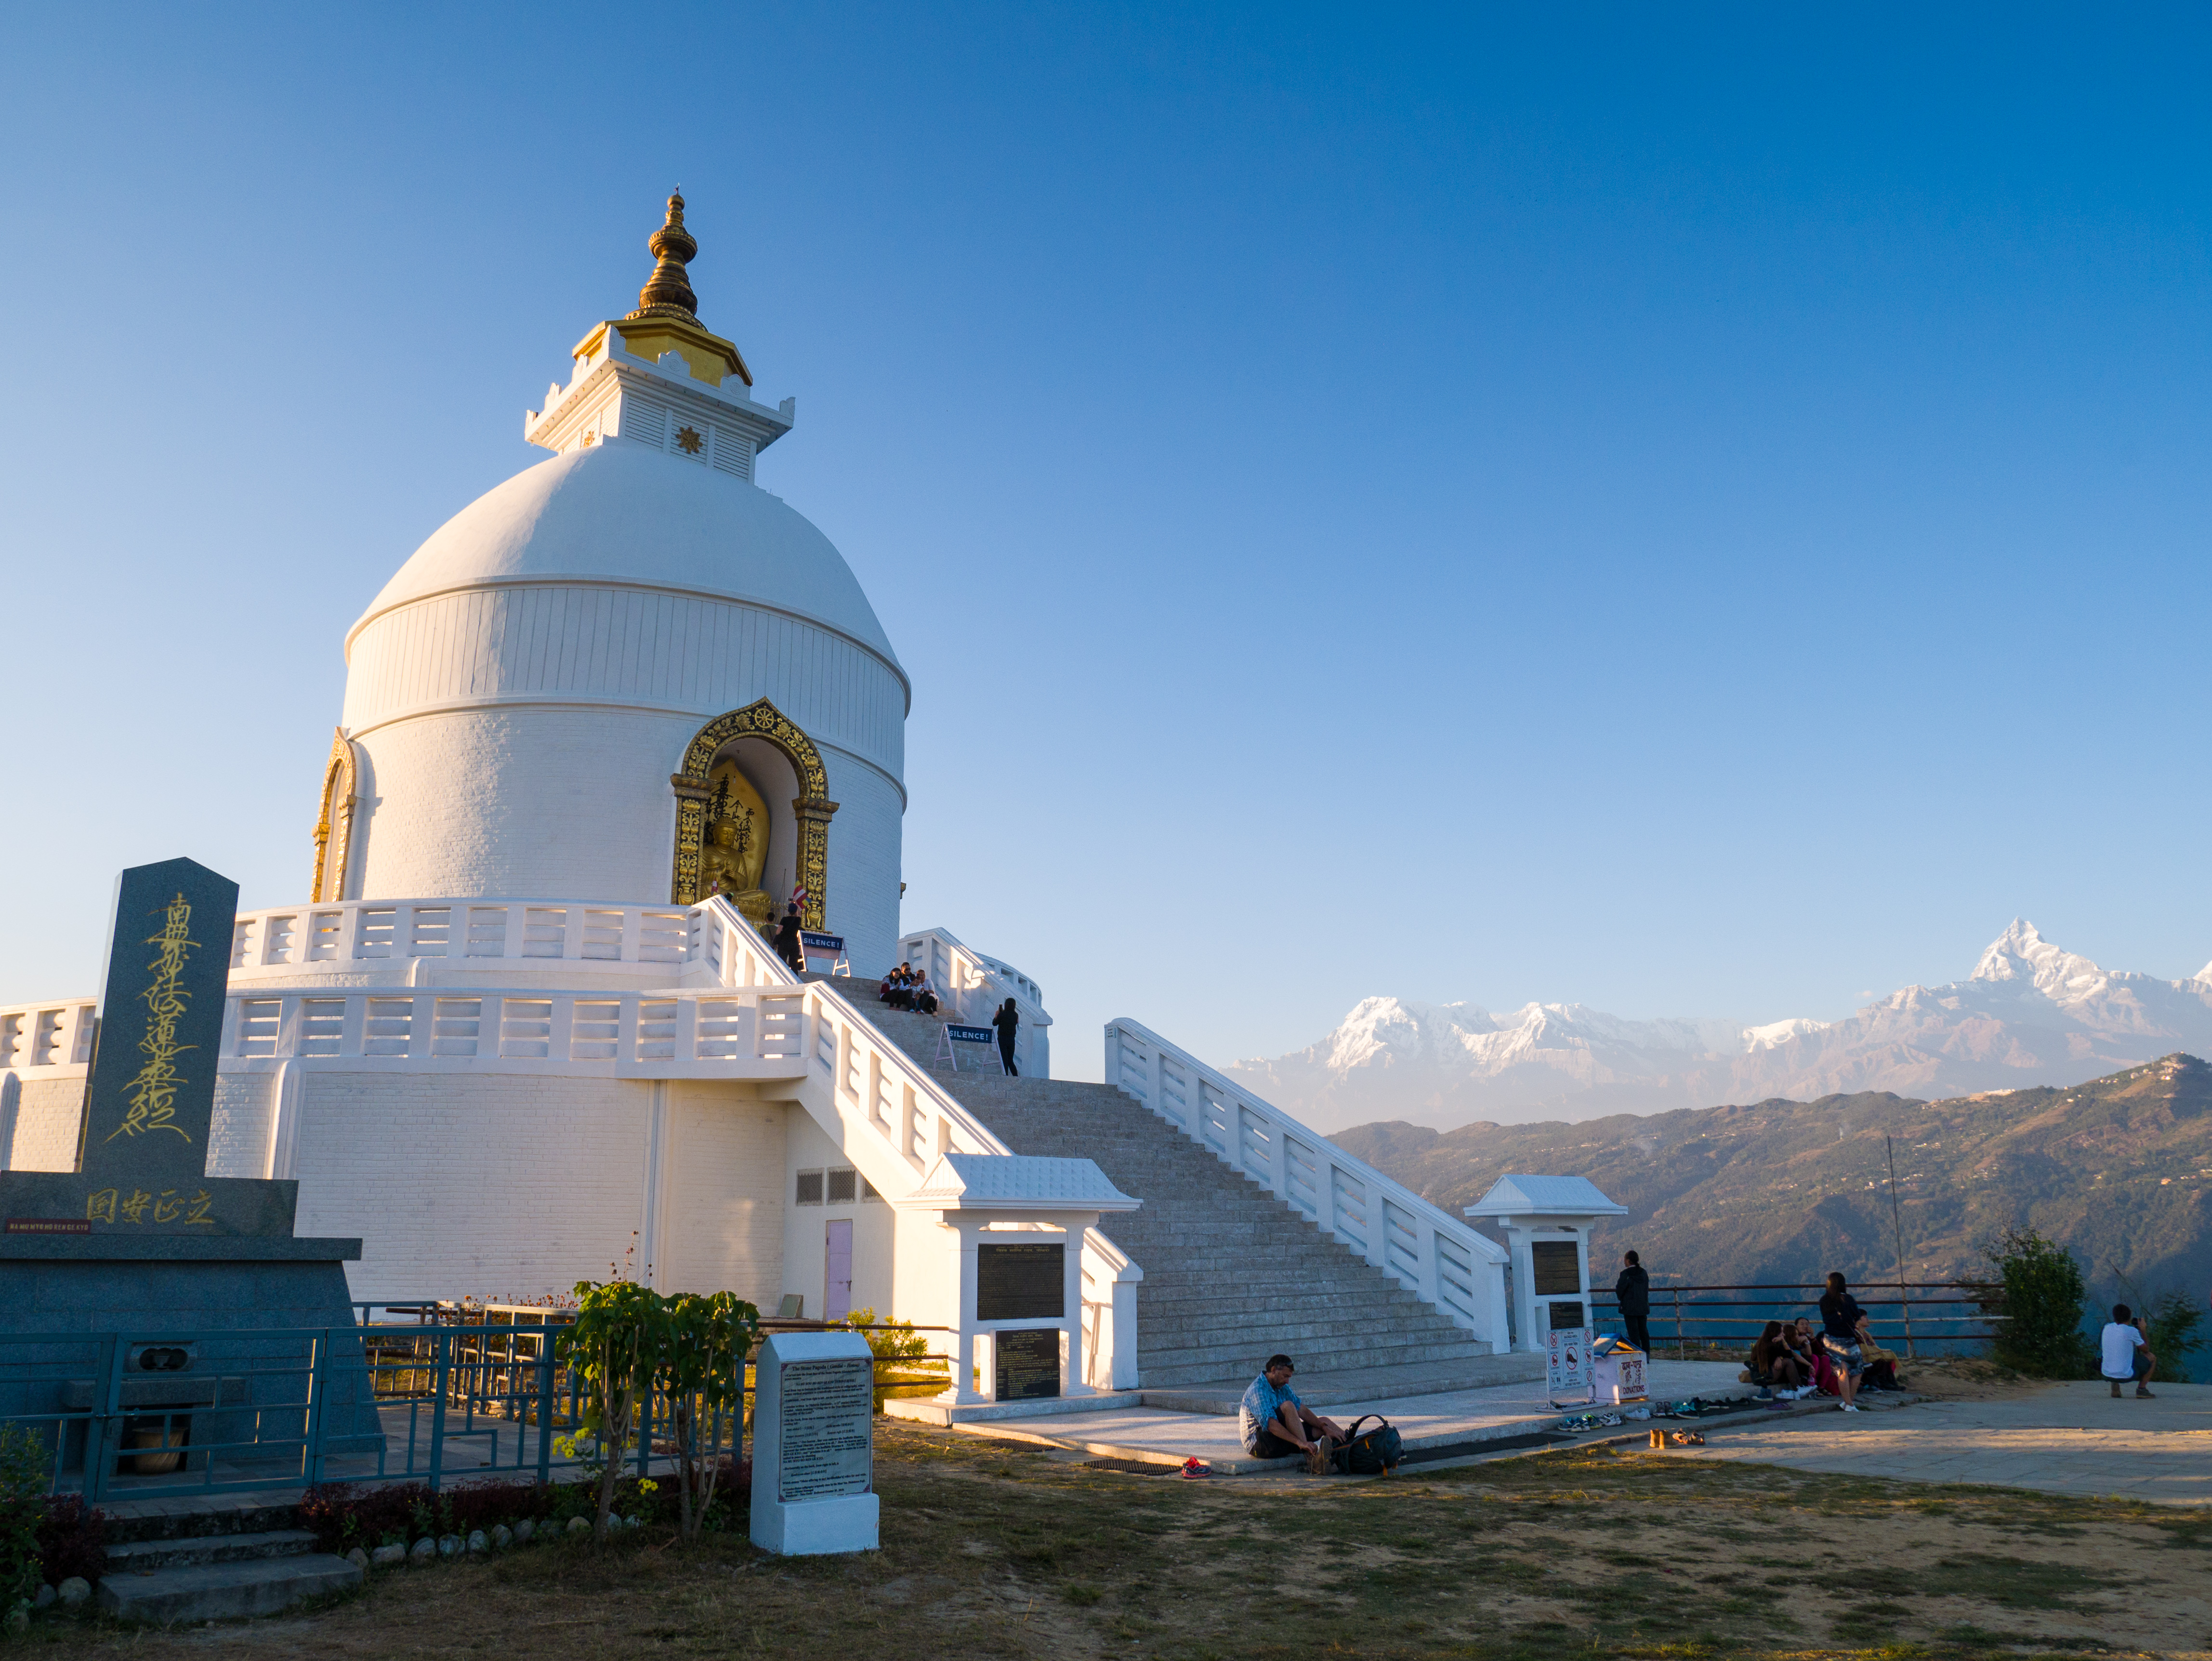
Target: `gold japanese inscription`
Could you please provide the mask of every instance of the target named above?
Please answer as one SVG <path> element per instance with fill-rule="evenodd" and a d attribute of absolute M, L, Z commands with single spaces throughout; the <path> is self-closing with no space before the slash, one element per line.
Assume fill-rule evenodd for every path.
<path fill-rule="evenodd" d="M 162 930 L 145 940 L 158 949 L 149 968 L 155 977 L 140 997 L 149 1005 L 149 1019 L 138 1049 L 147 1058 L 137 1074 L 125 1086 L 130 1105 L 122 1121 L 106 1140 L 166 1129 L 191 1142 L 185 1129 L 173 1122 L 175 1098 L 185 1081 L 177 1064 L 179 1056 L 198 1047 L 179 1043 L 175 1031 L 186 1010 L 189 995 L 180 983 L 191 952 L 199 944 L 189 939 L 190 907 L 179 892 L 165 909 Z"/>
<path fill-rule="evenodd" d="M 127 1196 L 117 1188 L 95 1190 L 88 1198 L 86 1214 L 87 1221 L 122 1222 L 143 1226 L 149 1220 L 156 1225 L 176 1223 L 216 1227 L 216 1220 L 211 1216 L 212 1196 L 204 1188 L 187 1198 L 179 1198 L 178 1189 L 164 1189 L 157 1196 L 135 1187 Z"/>

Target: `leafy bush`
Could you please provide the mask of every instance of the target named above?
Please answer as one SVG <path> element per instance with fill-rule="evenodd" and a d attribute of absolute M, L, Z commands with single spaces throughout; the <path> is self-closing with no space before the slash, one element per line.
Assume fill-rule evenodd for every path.
<path fill-rule="evenodd" d="M 2087 1290 L 2082 1270 L 2068 1250 L 2033 1230 L 2008 1229 L 1984 1254 L 1999 1272 L 2001 1284 L 1979 1300 L 1986 1311 L 2002 1317 L 1992 1348 L 1992 1358 L 2027 1375 L 2058 1378 L 2078 1378 L 2093 1374 L 2097 1356 L 2081 1330 Z"/>
<path fill-rule="evenodd" d="M 0 1614 L 27 1603 L 35 1593 L 43 1574 L 40 1531 L 46 1517 L 49 1452 L 42 1437 L 13 1423 L 0 1425 Z"/>
<path fill-rule="evenodd" d="M 107 1558 L 106 1545 L 107 1517 L 97 1508 L 87 1506 L 81 1494 L 57 1495 L 47 1500 L 39 1534 L 43 1577 L 46 1584 L 57 1586 L 73 1575 L 96 1585 L 106 1571 Z"/>
<path fill-rule="evenodd" d="M 876 1329 L 862 1332 L 878 1364 L 873 1370 L 875 1411 L 880 1413 L 890 1391 L 905 1381 L 896 1374 L 941 1377 L 946 1372 L 945 1362 L 928 1359 L 929 1338 L 915 1331 L 911 1320 L 878 1324 L 873 1307 L 863 1307 L 851 1311 L 841 1323 L 849 1329 Z"/>

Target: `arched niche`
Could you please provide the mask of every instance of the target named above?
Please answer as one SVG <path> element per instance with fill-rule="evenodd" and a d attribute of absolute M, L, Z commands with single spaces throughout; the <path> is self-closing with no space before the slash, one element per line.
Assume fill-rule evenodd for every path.
<path fill-rule="evenodd" d="M 801 919 L 807 928 L 822 929 L 826 914 L 827 830 L 838 804 L 826 798 L 826 772 L 815 744 L 765 697 L 706 722 L 687 745 L 680 770 L 671 776 L 678 807 L 672 878 L 672 902 L 691 905 L 702 897 L 702 861 L 708 824 L 717 802 L 717 767 L 735 767 L 760 794 L 769 810 L 767 854 L 760 880 L 775 901 L 777 914 L 795 885 L 807 891 Z"/>
<path fill-rule="evenodd" d="M 352 850 L 352 835 L 357 797 L 358 767 L 353 747 L 342 729 L 334 729 L 333 746 L 326 761 L 314 837 L 313 873 L 310 893 L 311 904 L 343 900 Z"/>

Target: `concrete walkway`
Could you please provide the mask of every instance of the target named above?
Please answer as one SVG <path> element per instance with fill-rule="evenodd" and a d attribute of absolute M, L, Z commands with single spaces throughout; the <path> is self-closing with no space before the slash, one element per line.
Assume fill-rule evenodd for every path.
<path fill-rule="evenodd" d="M 1990 1401 L 1922 1402 L 1905 1411 L 1872 1415 L 1824 1414 L 1770 1424 L 1759 1422 L 1712 1432 L 1708 1446 L 1676 1456 L 1753 1461 L 1798 1469 L 1897 1481 L 1995 1485 L 2085 1497 L 2116 1495 L 2161 1505 L 2212 1505 L 2212 1385 L 2154 1384 L 2155 1400 L 2112 1399 L 2103 1383 L 2057 1383 L 2031 1396 Z"/>
<path fill-rule="evenodd" d="M 1222 1475 L 1273 1469 L 1285 1461 L 1254 1459 L 1240 1444 L 1238 1419 L 1142 1406 L 1110 1411 L 987 1421 L 957 1426 L 964 1433 L 1157 1463 L 1178 1463 L 1194 1454 Z M 1607 1410 L 1553 1408 L 1540 1379 L 1434 1395 L 1332 1405 L 1320 1410 L 1346 1427 L 1364 1414 L 1380 1414 L 1399 1430 L 1408 1449 L 1425 1449 L 1527 1435 L 1555 1425 L 1565 1412 Z M 1715 1400 L 1750 1396 L 1752 1387 L 1737 1382 L 1737 1364 L 1653 1361 L 1649 1367 L 1650 1406 L 1696 1396 Z"/>

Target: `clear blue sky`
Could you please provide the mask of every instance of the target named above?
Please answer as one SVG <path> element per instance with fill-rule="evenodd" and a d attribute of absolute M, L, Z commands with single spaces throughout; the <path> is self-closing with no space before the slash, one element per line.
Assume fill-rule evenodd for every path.
<path fill-rule="evenodd" d="M 1099 1021 L 1127 1013 L 1216 1061 L 1317 1038 L 1360 996 L 1581 1001 L 1626 1015 L 1839 1016 L 1868 991 L 1956 977 L 2014 914 L 2106 964 L 2180 977 L 2212 958 L 2208 784 L 2208 21 L 2201 9 L 1501 12 L 907 6 L 793 8 L 11 9 L 0 26 L 0 309 L 8 319 L 0 470 L 0 1001 L 88 989 L 115 868 L 185 852 L 241 879 L 248 905 L 298 898 L 349 621 L 426 534 L 480 492 L 538 459 L 519 429 L 587 325 L 633 302 L 663 195 L 685 188 L 702 313 L 801 414 L 761 476 L 842 547 L 911 672 L 906 921 L 943 925 L 1037 976 L 1056 1014 L 1059 1070 L 1096 1076 Z"/>

